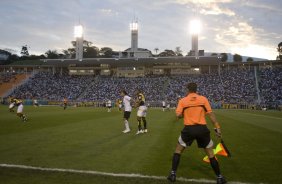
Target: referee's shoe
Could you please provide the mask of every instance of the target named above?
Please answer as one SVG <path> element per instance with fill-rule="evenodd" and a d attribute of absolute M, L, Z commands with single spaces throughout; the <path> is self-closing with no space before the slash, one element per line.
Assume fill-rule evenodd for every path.
<path fill-rule="evenodd" d="M 167 180 L 169 180 L 171 182 L 175 182 L 176 180 L 176 176 L 175 172 L 171 172 L 167 178 Z"/>
<path fill-rule="evenodd" d="M 221 177 L 217 177 L 217 184 L 226 184 L 227 182 L 224 177 L 220 176 Z"/>

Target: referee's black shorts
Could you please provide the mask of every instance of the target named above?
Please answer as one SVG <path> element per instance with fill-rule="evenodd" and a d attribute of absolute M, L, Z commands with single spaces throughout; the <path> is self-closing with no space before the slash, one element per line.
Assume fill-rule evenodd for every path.
<path fill-rule="evenodd" d="M 190 126 L 185 126 L 181 132 L 181 134 L 178 140 L 179 144 L 180 144 L 185 147 L 189 146 L 194 142 L 192 141 L 196 140 L 199 148 L 210 148 L 213 146 L 213 142 L 210 137 L 210 132 L 206 125 L 188 125 Z"/>
<path fill-rule="evenodd" d="M 131 112 L 129 111 L 124 111 L 124 116 L 123 117 L 127 120 L 130 118 Z"/>

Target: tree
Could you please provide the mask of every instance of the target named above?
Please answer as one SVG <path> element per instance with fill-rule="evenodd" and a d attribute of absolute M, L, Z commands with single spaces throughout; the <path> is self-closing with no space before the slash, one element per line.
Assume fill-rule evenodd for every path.
<path fill-rule="evenodd" d="M 156 53 L 157 56 L 159 49 L 160 48 L 156 48 L 154 49 Z"/>
<path fill-rule="evenodd" d="M 99 48 L 94 46 L 90 47 L 84 47 L 83 51 L 84 49 L 83 56 L 85 58 L 96 58 L 99 54 Z"/>
<path fill-rule="evenodd" d="M 83 47 L 91 47 L 93 43 L 89 41 L 85 40 L 83 40 Z M 76 47 L 76 41 L 71 41 L 71 44 L 74 46 L 72 47 Z"/>
<path fill-rule="evenodd" d="M 281 41 L 278 45 L 277 51 L 278 51 L 277 61 L 278 60 L 282 60 L 282 43 Z"/>
<path fill-rule="evenodd" d="M 58 59 L 59 57 L 59 55 L 57 51 L 55 50 L 47 50 L 49 51 L 45 52 L 45 54 L 48 59 Z"/>
<path fill-rule="evenodd" d="M 23 56 L 29 56 L 28 47 L 29 46 L 25 45 L 23 47 L 22 45 L 21 54 Z"/>
<path fill-rule="evenodd" d="M 175 48 L 175 52 L 176 56 L 183 56 L 182 53 L 182 51 L 180 47 L 179 46 Z"/>
<path fill-rule="evenodd" d="M 99 55 L 106 58 L 112 58 L 113 53 L 113 49 L 109 47 L 102 47 L 100 50 L 100 54 Z"/>
<path fill-rule="evenodd" d="M 67 50 L 63 50 L 63 54 L 65 54 L 65 58 L 75 58 L 75 54 L 76 54 L 75 48 L 68 48 Z"/>
<path fill-rule="evenodd" d="M 234 62 L 242 62 L 242 56 L 238 54 L 234 54 L 233 59 Z"/>
<path fill-rule="evenodd" d="M 247 60 L 247 62 L 250 62 L 254 61 L 252 57 L 248 57 Z"/>
<path fill-rule="evenodd" d="M 226 62 L 228 59 L 228 55 L 226 53 L 222 53 L 220 54 L 221 62 Z"/>
<path fill-rule="evenodd" d="M 176 56 L 175 52 L 173 50 L 169 50 L 167 49 L 165 50 L 158 55 L 161 57 L 167 57 Z"/>

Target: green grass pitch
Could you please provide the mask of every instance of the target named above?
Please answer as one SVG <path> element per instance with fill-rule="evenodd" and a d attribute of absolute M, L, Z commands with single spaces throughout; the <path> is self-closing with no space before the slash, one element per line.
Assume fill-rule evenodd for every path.
<path fill-rule="evenodd" d="M 100 108 L 83 107 L 77 108 L 71 107 L 64 111 L 61 107 L 37 107 L 25 106 L 24 110 L 30 120 L 25 124 L 13 113 L 8 113 L 8 106 L 0 106 L 0 164 L 13 164 L 49 168 L 56 168 L 97 171 L 111 173 L 122 173 L 129 174 L 133 173 L 154 176 L 166 176 L 169 172 L 171 165 L 171 158 L 180 132 L 183 127 L 182 121 L 176 121 L 174 111 L 164 112 L 159 109 L 149 109 L 147 119 L 149 127 L 149 134 L 135 135 L 137 128 L 136 111 L 133 111 L 130 121 L 132 132 L 128 134 L 122 134 L 123 126 L 122 113 L 114 109 L 112 113 L 107 113 L 106 109 Z M 236 181 L 246 183 L 282 183 L 282 113 L 277 111 L 221 110 L 216 110 L 215 113 L 222 126 L 223 137 L 232 154 L 232 158 L 218 157 L 223 175 L 230 181 Z M 0 167 L 0 183 L 14 184 L 50 183 L 54 184 L 75 183 L 114 183 L 118 184 L 137 183 L 169 183 L 165 180 L 138 178 L 130 178 L 83 174 L 52 172 Z M 191 147 L 187 149 L 182 156 L 177 176 L 189 179 L 199 179 L 216 180 L 209 164 L 204 163 L 202 159 L 205 155 L 203 151 L 197 148 L 196 142 Z M 214 142 L 218 142 L 213 132 L 211 132 Z M 176 183 L 193 183 L 181 181 Z"/>

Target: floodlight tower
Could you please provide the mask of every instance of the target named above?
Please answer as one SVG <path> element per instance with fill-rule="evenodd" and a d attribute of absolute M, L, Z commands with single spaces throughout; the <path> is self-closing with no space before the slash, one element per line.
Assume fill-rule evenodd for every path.
<path fill-rule="evenodd" d="M 136 20 L 134 21 L 131 23 L 130 23 L 131 39 L 131 50 L 132 52 L 136 52 L 138 49 L 138 23 Z"/>
<path fill-rule="evenodd" d="M 192 20 L 190 23 L 190 30 L 192 37 L 192 52 L 194 52 L 195 57 L 198 57 L 199 53 L 198 44 L 198 36 L 201 30 L 201 22 L 199 20 L 195 19 L 196 20 Z"/>
<path fill-rule="evenodd" d="M 74 36 L 76 40 L 76 58 L 77 60 L 82 61 L 83 57 L 83 29 L 82 25 L 77 25 L 79 26 L 75 26 L 74 29 Z"/>

